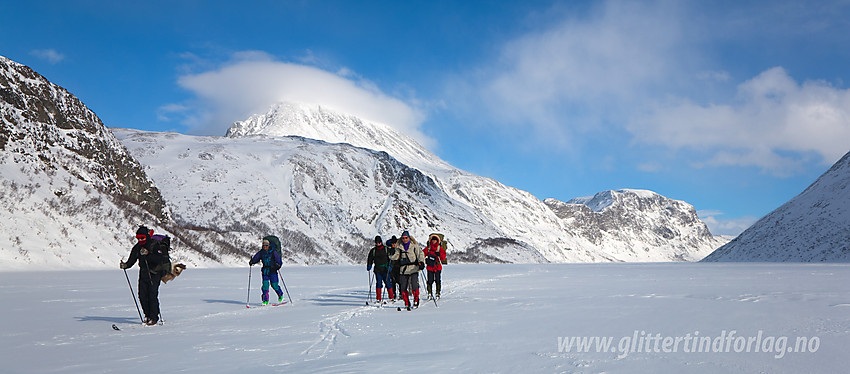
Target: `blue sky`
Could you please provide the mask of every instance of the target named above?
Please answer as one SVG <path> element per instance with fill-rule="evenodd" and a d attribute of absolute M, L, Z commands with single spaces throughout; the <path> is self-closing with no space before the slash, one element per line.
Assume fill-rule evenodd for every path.
<path fill-rule="evenodd" d="M 822 1 L 810 6 L 798 1 L 280 1 L 139 1 L 64 1 L 0 1 L 0 54 L 30 67 L 78 96 L 109 126 L 204 135 L 223 135 L 229 125 L 280 100 L 315 102 L 389 124 L 412 135 L 452 165 L 547 198 L 568 199 L 610 189 L 643 188 L 693 204 L 715 234 L 735 234 L 801 192 L 850 148 L 850 1 Z"/>

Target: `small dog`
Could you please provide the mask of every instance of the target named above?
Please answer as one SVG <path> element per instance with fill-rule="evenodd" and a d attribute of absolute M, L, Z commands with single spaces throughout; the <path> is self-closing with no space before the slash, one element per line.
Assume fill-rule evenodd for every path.
<path fill-rule="evenodd" d="M 163 283 L 167 283 L 168 281 L 172 280 L 178 276 L 182 273 L 182 271 L 186 269 L 185 265 L 181 263 L 172 263 L 171 268 L 161 279 Z"/>

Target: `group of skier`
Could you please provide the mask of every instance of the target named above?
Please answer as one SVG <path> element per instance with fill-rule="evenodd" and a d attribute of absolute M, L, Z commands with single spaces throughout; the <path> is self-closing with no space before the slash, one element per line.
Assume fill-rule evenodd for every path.
<path fill-rule="evenodd" d="M 382 297 L 385 288 L 391 302 L 403 300 L 407 309 L 419 307 L 420 295 L 419 273 L 423 270 L 427 270 L 427 283 L 428 299 L 439 299 L 441 290 L 441 277 L 442 265 L 446 260 L 446 253 L 441 244 L 441 238 L 436 235 L 430 236 L 427 246 L 421 247 L 408 231 L 404 231 L 399 238 L 394 237 L 384 242 L 380 236 L 375 236 L 375 245 L 369 252 L 367 259 L 367 271 L 374 271 L 376 288 L 376 301 L 381 304 L 385 303 Z M 155 325 L 161 321 L 158 292 L 161 281 L 166 281 L 179 274 L 170 270 L 170 261 L 168 252 L 170 241 L 167 236 L 153 234 L 153 230 L 141 225 L 136 232 L 137 243 L 132 247 L 127 262 L 121 261 L 120 268 L 126 270 L 139 263 L 138 297 L 144 314 L 143 324 Z M 262 262 L 262 305 L 269 305 L 269 288 L 277 293 L 277 305 L 284 302 L 284 293 L 279 284 L 278 274 L 282 264 L 281 245 L 276 236 L 263 237 L 262 248 L 249 259 L 249 267 Z M 436 293 L 433 293 L 433 284 L 436 284 Z M 413 299 L 412 305 L 410 301 L 411 295 Z"/>
<path fill-rule="evenodd" d="M 381 299 L 385 287 L 391 303 L 403 299 L 406 308 L 419 307 L 420 297 L 419 273 L 423 270 L 427 270 L 427 283 L 428 299 L 439 299 L 441 290 L 441 279 L 442 263 L 446 261 L 446 249 L 442 248 L 440 238 L 436 235 L 430 236 L 428 244 L 423 249 L 408 231 L 404 231 L 399 238 L 393 237 L 384 243 L 380 236 L 375 236 L 375 245 L 370 251 L 367 257 L 367 271 L 374 271 L 375 277 L 375 300 L 380 304 L 386 303 Z M 436 283 L 436 295 L 432 290 Z M 412 305 L 410 301 L 411 295 L 413 299 Z"/>

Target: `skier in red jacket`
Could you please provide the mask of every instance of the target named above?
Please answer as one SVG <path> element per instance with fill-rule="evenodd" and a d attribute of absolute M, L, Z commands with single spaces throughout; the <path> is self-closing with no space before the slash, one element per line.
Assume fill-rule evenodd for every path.
<path fill-rule="evenodd" d="M 434 235 L 430 237 L 429 242 L 423 252 L 424 252 L 427 273 L 427 282 L 428 298 L 431 299 L 435 297 L 439 300 L 441 289 L 441 278 L 442 264 L 446 259 L 446 253 L 445 248 L 441 248 L 439 236 Z M 436 295 L 433 294 L 432 289 L 432 283 L 436 283 Z"/>

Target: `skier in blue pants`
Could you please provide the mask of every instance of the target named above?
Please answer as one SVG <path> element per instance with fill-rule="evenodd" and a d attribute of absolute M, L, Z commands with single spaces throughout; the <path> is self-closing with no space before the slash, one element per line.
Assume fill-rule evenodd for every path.
<path fill-rule="evenodd" d="M 282 265 L 282 260 L 277 251 L 273 248 L 271 243 L 267 240 L 263 240 L 262 249 L 255 254 L 249 262 L 251 266 L 260 262 L 263 264 L 262 271 L 263 284 L 262 287 L 262 305 L 268 305 L 269 301 L 269 289 L 270 285 L 274 289 L 278 296 L 278 303 L 283 302 L 283 292 L 279 285 L 278 272 Z"/>

